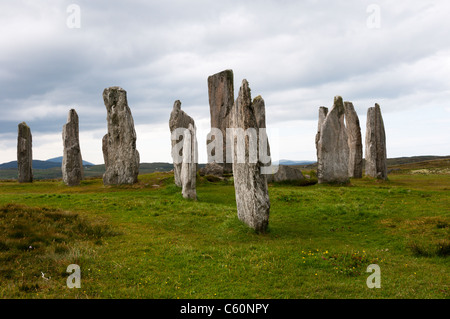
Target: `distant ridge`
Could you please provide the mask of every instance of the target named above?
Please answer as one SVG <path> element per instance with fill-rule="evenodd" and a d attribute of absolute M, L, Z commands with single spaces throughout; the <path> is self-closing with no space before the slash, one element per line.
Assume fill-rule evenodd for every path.
<path fill-rule="evenodd" d="M 47 162 L 52 162 L 62 164 L 63 158 L 63 156 L 58 157 L 52 158 L 47 160 Z M 95 166 L 95 164 L 83 160 L 83 165 L 86 166 Z"/>
<path fill-rule="evenodd" d="M 317 161 L 307 161 L 309 160 L 298 161 L 282 159 L 281 160 L 272 162 L 275 165 L 307 165 L 315 163 Z"/>
<path fill-rule="evenodd" d="M 33 160 L 32 163 L 33 169 L 47 169 L 61 166 L 61 163 L 50 162 L 46 161 L 37 160 Z M 11 161 L 11 162 L 0 164 L 0 170 L 9 169 L 17 169 L 18 165 L 17 166 L 17 161 Z"/>
<path fill-rule="evenodd" d="M 438 160 L 442 159 L 446 159 L 450 158 L 450 155 L 446 156 L 440 156 L 424 155 L 422 156 L 403 157 L 393 158 L 389 158 L 386 160 L 388 168 L 394 166 L 410 164 L 418 163 L 428 161 Z M 295 166 L 303 166 L 300 168 L 305 169 L 317 169 L 317 162 L 315 161 L 308 164 L 295 164 Z M 363 163 L 365 163 L 365 159 L 363 159 Z M 293 164 L 289 164 L 287 165 L 291 165 Z"/>
<path fill-rule="evenodd" d="M 44 161 L 40 160 L 33 160 L 32 163 L 33 169 L 48 169 L 57 167 L 61 167 L 62 163 L 62 157 L 58 157 L 48 160 Z M 17 161 L 13 161 L 1 164 L 0 165 L 0 170 L 11 169 L 17 169 Z M 95 165 L 91 163 L 86 161 L 83 161 L 83 165 L 86 166 L 93 166 Z"/>

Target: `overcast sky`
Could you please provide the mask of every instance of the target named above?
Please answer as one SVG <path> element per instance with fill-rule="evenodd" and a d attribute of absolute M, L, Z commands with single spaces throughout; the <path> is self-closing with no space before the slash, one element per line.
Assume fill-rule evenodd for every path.
<path fill-rule="evenodd" d="M 364 139 L 367 108 L 380 104 L 386 129 L 388 157 L 424 155 L 450 155 L 450 1 L 377 1 L 373 0 L 245 1 L 125 1 L 1 0 L 0 8 L 0 163 L 16 160 L 17 125 L 24 120 L 30 127 L 33 135 L 33 158 L 43 160 L 62 155 L 62 127 L 66 122 L 68 111 L 75 107 L 80 119 L 80 140 L 83 159 L 98 164 L 103 163 L 101 140 L 106 131 L 106 111 L 102 97 L 103 88 L 117 85 L 126 90 L 137 133 L 137 146 L 143 162 L 171 162 L 168 120 L 175 100 L 181 100 L 183 110 L 193 117 L 197 125 L 200 163 L 206 161 L 206 135 L 210 128 L 207 83 L 208 76 L 226 69 L 234 70 L 235 96 L 243 79 L 248 79 L 253 97 L 260 95 L 265 99 L 270 145 L 277 149 L 273 159 L 316 160 L 315 139 L 319 106 L 332 107 L 334 96 L 341 95 L 345 101 L 352 101 L 359 115 Z"/>

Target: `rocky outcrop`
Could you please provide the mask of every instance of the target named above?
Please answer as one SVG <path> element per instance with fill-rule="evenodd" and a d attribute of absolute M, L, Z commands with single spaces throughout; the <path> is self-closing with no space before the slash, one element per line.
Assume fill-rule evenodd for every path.
<path fill-rule="evenodd" d="M 222 137 L 221 143 L 217 143 L 217 147 L 221 147 L 222 156 L 219 155 L 220 151 L 214 148 L 208 156 L 208 163 L 215 162 L 223 166 L 225 172 L 232 172 L 232 163 L 226 163 L 227 145 L 226 129 L 229 127 L 230 115 L 234 102 L 234 78 L 232 70 L 225 70 L 223 71 L 208 77 L 208 90 L 211 121 L 211 129 L 217 128 L 216 129 L 220 130 Z M 215 143 L 213 141 L 216 137 L 214 139 L 208 140 L 206 144 Z M 211 154 L 213 158 L 209 158 Z M 215 151 L 219 152 L 217 155 Z"/>
<path fill-rule="evenodd" d="M 174 134 L 178 135 L 171 139 L 172 147 L 172 157 L 174 161 L 174 174 L 175 184 L 180 187 L 182 187 L 181 176 L 182 163 L 183 155 L 183 148 L 177 149 L 176 145 L 181 142 L 183 138 L 183 134 L 176 134 L 175 130 L 181 128 L 188 129 L 191 124 L 194 128 L 195 126 L 194 120 L 181 109 L 181 103 L 178 99 L 174 103 L 172 113 L 171 111 L 169 122 L 169 127 L 171 134 Z M 174 152 L 178 152 L 178 154 L 174 154 Z M 178 158 L 181 160 L 176 160 Z"/>
<path fill-rule="evenodd" d="M 104 137 L 102 142 L 105 165 L 105 172 L 103 176 L 103 181 L 105 185 L 132 184 L 138 182 L 139 164 L 139 153 L 136 148 L 136 134 L 132 114 L 127 102 L 127 95 L 125 90 L 119 87 L 111 87 L 105 89 L 103 93 L 103 98 L 107 113 L 108 132 Z"/>
<path fill-rule="evenodd" d="M 294 181 L 297 180 L 304 180 L 305 178 L 300 170 L 286 165 L 279 165 L 278 170 L 275 174 L 271 174 L 267 175 L 267 182 L 271 183 L 274 182 Z"/>
<path fill-rule="evenodd" d="M 368 109 L 367 115 L 366 136 L 365 145 L 366 143 L 365 154 L 365 174 L 368 176 L 385 180 L 387 179 L 387 166 L 386 161 L 387 157 L 386 144 L 386 138 L 384 125 L 380 107 L 377 103 L 375 106 Z"/>
<path fill-rule="evenodd" d="M 358 116 L 351 102 L 344 102 L 345 116 L 345 120 L 348 139 L 349 153 L 349 162 L 348 166 L 349 170 L 349 177 L 354 178 L 362 178 L 363 164 L 363 150 L 361 132 L 360 124 Z"/>
<path fill-rule="evenodd" d="M 83 178 L 83 166 L 79 138 L 79 119 L 75 110 L 71 109 L 69 112 L 67 122 L 63 127 L 62 137 L 63 141 L 63 152 L 62 171 L 63 181 L 67 186 L 78 186 Z"/>
<path fill-rule="evenodd" d="M 197 147 L 198 149 L 196 134 L 196 130 L 195 125 L 190 123 L 184 135 L 183 140 L 183 158 L 180 177 L 182 188 L 182 197 L 189 199 L 197 199 L 196 190 L 197 159 L 198 155 Z"/>
<path fill-rule="evenodd" d="M 254 162 L 250 160 L 250 153 L 259 150 L 251 150 L 251 147 L 257 147 L 258 143 L 250 143 L 250 140 L 242 139 L 245 142 L 237 146 L 239 139 L 234 140 L 233 154 L 233 167 L 234 183 L 238 218 L 252 228 L 259 232 L 264 232 L 267 228 L 269 220 L 270 205 L 266 175 L 260 173 L 263 165 L 258 159 Z M 237 129 L 241 129 L 246 130 L 250 128 L 255 130 L 257 137 L 259 136 L 259 132 L 258 122 L 262 121 L 262 115 L 261 110 L 257 111 L 252 103 L 250 89 L 247 81 L 243 79 L 239 94 L 232 108 L 230 120 L 230 127 Z M 238 147 L 245 153 L 245 159 L 242 163 L 238 157 Z"/>
<path fill-rule="evenodd" d="M 18 183 L 29 183 L 33 181 L 32 162 L 32 135 L 30 129 L 24 121 L 18 125 L 18 136 L 17 151 L 18 173 Z"/>
<path fill-rule="evenodd" d="M 326 116 L 320 128 L 320 136 L 317 143 L 318 157 L 318 183 L 345 183 L 349 182 L 348 171 L 349 154 L 348 139 L 344 120 L 345 112 L 342 97 L 336 96 L 334 99 L 334 103 L 333 107 Z"/>
<path fill-rule="evenodd" d="M 210 175 L 214 176 L 221 177 L 224 175 L 223 166 L 214 162 L 213 163 L 209 163 L 209 165 L 207 165 L 199 170 L 199 175 L 202 176 L 206 176 Z"/>

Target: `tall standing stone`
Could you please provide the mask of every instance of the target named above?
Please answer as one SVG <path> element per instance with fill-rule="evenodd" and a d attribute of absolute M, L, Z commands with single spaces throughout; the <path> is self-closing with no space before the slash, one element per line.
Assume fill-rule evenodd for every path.
<path fill-rule="evenodd" d="M 69 112 L 67 122 L 63 127 L 62 137 L 63 141 L 64 150 L 63 150 L 62 173 L 64 183 L 69 186 L 75 186 L 80 184 L 80 182 L 83 178 L 83 165 L 79 139 L 79 119 L 75 110 L 71 109 Z"/>
<path fill-rule="evenodd" d="M 334 103 L 333 107 L 326 116 L 320 128 L 320 136 L 317 144 L 318 148 L 318 183 L 345 183 L 349 182 L 348 170 L 349 153 L 348 140 L 344 120 L 345 112 L 342 97 L 336 96 L 334 99 Z"/>
<path fill-rule="evenodd" d="M 259 138 L 258 150 L 259 162 L 263 166 L 268 170 L 271 166 L 271 160 L 270 147 L 267 134 L 266 127 L 266 123 L 265 102 L 263 98 L 259 95 L 253 99 L 252 105 L 256 119 L 256 123 L 258 128 Z"/>
<path fill-rule="evenodd" d="M 227 150 L 226 143 L 226 128 L 229 128 L 230 115 L 234 102 L 234 76 L 232 70 L 225 70 L 223 71 L 208 77 L 208 92 L 210 109 L 211 123 L 211 129 L 216 128 L 220 130 L 222 134 L 222 158 L 216 161 L 218 163 L 224 167 L 224 172 L 231 172 L 232 168 L 232 163 L 226 163 L 226 154 Z M 211 144 L 211 140 L 207 140 L 207 144 Z M 216 155 L 214 149 L 212 156 Z"/>
<path fill-rule="evenodd" d="M 328 108 L 322 106 L 320 107 L 319 108 L 318 127 L 315 139 L 316 149 L 316 154 L 318 158 L 318 149 L 319 151 L 318 145 L 320 137 L 321 128 L 324 121 L 328 113 Z"/>
<path fill-rule="evenodd" d="M 32 135 L 30 129 L 24 121 L 18 125 L 18 137 L 17 152 L 18 174 L 18 183 L 28 183 L 33 181 L 32 162 Z"/>
<path fill-rule="evenodd" d="M 174 103 L 172 113 L 171 111 L 169 122 L 169 128 L 172 135 L 176 129 L 183 128 L 188 129 L 190 124 L 195 127 L 194 120 L 181 109 L 181 103 L 178 99 Z M 174 160 L 174 174 L 175 184 L 180 187 L 182 187 L 181 176 L 182 162 L 177 163 L 174 156 L 183 156 L 183 152 L 184 146 L 180 149 L 179 154 L 174 154 L 173 152 L 178 150 L 174 146 L 179 143 L 183 139 L 182 135 L 176 138 L 171 140 L 172 146 L 172 157 Z"/>
<path fill-rule="evenodd" d="M 366 143 L 365 154 L 365 174 L 374 178 L 386 180 L 387 178 L 387 166 L 386 161 L 387 157 L 386 144 L 386 138 L 384 125 L 380 107 L 377 103 L 375 106 L 368 109 L 367 115 L 366 138 L 365 145 Z"/>
<path fill-rule="evenodd" d="M 348 139 L 349 151 L 349 177 L 354 178 L 362 178 L 363 164 L 363 150 L 361 132 L 360 124 L 358 116 L 351 102 L 344 102 L 345 115 L 345 119 Z"/>
<path fill-rule="evenodd" d="M 189 199 L 197 199 L 196 188 L 197 162 L 198 153 L 197 149 L 198 149 L 196 134 L 196 129 L 194 124 L 189 123 L 187 130 L 185 130 L 183 141 L 183 158 L 181 171 L 180 178 L 182 186 L 182 197 Z"/>
<path fill-rule="evenodd" d="M 249 148 L 258 146 L 258 141 L 250 143 L 250 137 L 242 139 L 245 142 L 238 146 L 239 139 L 233 139 L 233 166 L 234 183 L 238 218 L 252 228 L 259 232 L 264 232 L 267 228 L 269 220 L 270 205 L 266 175 L 260 173 L 263 166 L 259 159 L 254 162 L 250 160 L 250 153 L 255 150 L 257 154 L 259 149 L 253 150 Z M 266 119 L 262 119 L 262 110 L 257 110 L 252 102 L 250 90 L 248 82 L 244 79 L 240 88 L 238 97 L 233 106 L 230 119 L 230 127 L 234 129 L 241 129 L 245 131 L 249 129 L 255 129 L 256 136 L 259 140 L 259 130 L 258 123 Z M 242 163 L 238 158 L 238 147 L 242 147 L 245 154 L 245 159 Z"/>
<path fill-rule="evenodd" d="M 139 153 L 136 148 L 136 134 L 132 114 L 127 102 L 127 98 L 126 91 L 119 87 L 112 87 L 104 89 L 103 98 L 107 113 L 107 118 L 108 132 L 103 138 L 102 145 L 105 164 L 105 172 L 103 176 L 103 181 L 105 185 L 131 184 L 138 182 L 139 164 Z"/>

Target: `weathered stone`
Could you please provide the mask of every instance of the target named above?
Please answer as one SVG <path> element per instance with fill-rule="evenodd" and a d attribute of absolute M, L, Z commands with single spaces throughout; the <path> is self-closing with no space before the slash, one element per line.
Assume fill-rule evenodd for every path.
<path fill-rule="evenodd" d="M 33 181 L 32 162 L 32 135 L 30 129 L 24 121 L 18 125 L 18 138 L 17 151 L 18 173 L 18 183 L 28 183 Z"/>
<path fill-rule="evenodd" d="M 214 162 L 218 163 L 224 167 L 224 171 L 228 173 L 232 171 L 232 163 L 226 163 L 227 144 L 226 129 L 229 127 L 230 115 L 234 102 L 234 76 L 232 70 L 225 70 L 223 71 L 208 77 L 208 90 L 211 121 L 211 129 L 216 128 L 220 130 L 222 134 L 222 155 L 215 153 L 220 151 L 215 149 L 210 152 L 214 159 L 210 159 L 210 154 L 208 154 L 208 163 Z M 207 145 L 211 143 L 215 138 L 207 141 Z"/>
<path fill-rule="evenodd" d="M 62 173 L 64 183 L 69 186 L 75 186 L 80 184 L 80 182 L 83 178 L 83 165 L 79 140 L 79 119 L 75 110 L 71 109 L 69 112 L 67 122 L 63 127 L 62 137 L 64 149 L 63 150 Z"/>
<path fill-rule="evenodd" d="M 132 184 L 138 182 L 139 164 L 139 153 L 136 148 L 136 135 L 133 118 L 129 107 L 128 107 L 126 91 L 119 87 L 111 87 L 105 89 L 103 93 L 103 97 L 107 112 L 108 133 L 103 138 L 102 145 L 105 164 L 105 172 L 103 176 L 103 181 L 105 185 Z"/>
<path fill-rule="evenodd" d="M 196 134 L 196 130 L 195 125 L 190 123 L 187 130 L 185 132 L 183 139 L 183 158 L 181 172 L 180 176 L 182 187 L 182 197 L 189 199 L 197 199 L 196 190 L 196 181 L 198 149 Z"/>
<path fill-rule="evenodd" d="M 181 102 L 177 99 L 174 103 L 172 113 L 171 111 L 169 122 L 169 127 L 171 134 L 178 128 L 188 128 L 190 124 L 193 126 L 195 126 L 194 120 L 181 109 Z M 182 187 L 181 177 L 182 162 L 176 163 L 175 164 L 175 160 L 173 164 L 174 166 L 174 174 L 175 184 L 180 187 Z M 176 151 L 175 150 L 174 146 L 179 143 L 182 139 L 182 135 L 177 137 L 177 139 L 171 139 L 172 147 L 172 151 Z M 181 148 L 178 155 L 183 157 L 183 148 Z M 172 153 L 172 158 L 177 155 Z"/>
<path fill-rule="evenodd" d="M 286 165 L 279 165 L 278 170 L 275 174 L 271 174 L 267 175 L 267 182 L 271 183 L 272 182 L 294 181 L 297 180 L 304 180 L 305 178 L 300 170 Z"/>
<path fill-rule="evenodd" d="M 333 107 L 326 116 L 320 128 L 320 136 L 317 144 L 318 152 L 318 183 L 345 183 L 349 182 L 348 170 L 349 154 L 348 140 L 344 120 L 345 112 L 342 97 L 336 96 L 334 99 L 334 103 Z"/>
<path fill-rule="evenodd" d="M 318 144 L 320 137 L 321 127 L 328 113 L 328 108 L 322 106 L 320 107 L 319 108 L 318 127 L 315 139 L 316 149 L 316 154 L 318 158 Z"/>
<path fill-rule="evenodd" d="M 220 177 L 222 177 L 224 173 L 223 166 L 214 162 L 213 163 L 209 163 L 209 165 L 207 165 L 199 170 L 200 177 L 201 176 L 205 176 L 210 175 Z"/>
<path fill-rule="evenodd" d="M 259 135 L 258 154 L 259 160 L 262 166 L 264 166 L 268 171 L 271 167 L 270 146 L 268 140 L 266 129 L 266 122 L 265 103 L 264 99 L 259 95 L 253 99 L 252 105 L 256 119 L 257 126 L 259 130 Z M 264 141 L 264 143 L 260 143 Z"/>
<path fill-rule="evenodd" d="M 258 160 L 254 162 L 250 161 L 251 146 L 249 139 L 245 139 L 241 146 L 237 145 L 237 140 L 233 139 L 233 172 L 238 218 L 252 228 L 259 232 L 264 232 L 267 228 L 269 220 L 270 205 L 266 175 L 261 174 L 261 167 L 264 165 Z M 262 121 L 262 110 L 256 111 L 252 102 L 250 90 L 248 82 L 244 79 L 240 88 L 239 94 L 233 106 L 230 116 L 230 127 L 236 129 L 255 129 L 257 137 L 259 139 L 259 132 L 258 121 Z M 238 159 L 238 148 L 243 146 L 245 154 L 245 161 L 241 163 Z M 258 142 L 251 144 L 258 145 Z"/>
<path fill-rule="evenodd" d="M 354 178 L 362 178 L 363 164 L 363 151 L 361 131 L 359 119 L 357 114 L 352 103 L 350 102 L 344 102 L 345 116 L 345 120 L 347 132 L 349 149 L 349 177 Z"/>
<path fill-rule="evenodd" d="M 376 103 L 374 107 L 369 108 L 367 114 L 366 136 L 365 145 L 366 143 L 365 154 L 365 174 L 374 178 L 386 180 L 387 178 L 387 169 L 386 158 L 387 160 L 386 141 L 385 130 L 382 116 L 380 106 Z"/>

